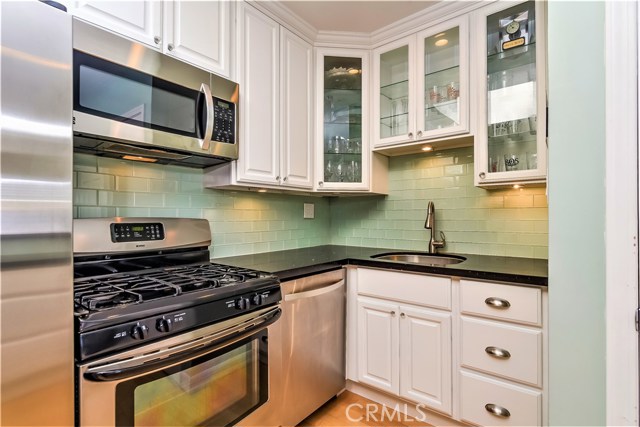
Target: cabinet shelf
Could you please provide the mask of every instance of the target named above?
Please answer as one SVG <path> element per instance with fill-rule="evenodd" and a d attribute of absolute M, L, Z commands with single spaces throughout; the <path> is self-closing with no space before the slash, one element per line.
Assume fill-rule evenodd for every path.
<path fill-rule="evenodd" d="M 393 115 L 389 116 L 381 117 L 380 121 L 381 125 L 385 126 L 392 129 L 397 127 L 402 126 L 406 127 L 408 123 L 408 113 L 403 113 L 401 114 Z"/>
<path fill-rule="evenodd" d="M 452 76 L 457 80 L 460 74 L 459 69 L 459 65 L 445 68 L 438 70 L 425 73 L 425 81 L 437 81 L 435 82 L 441 81 L 446 82 L 452 79 L 448 76 Z"/>
<path fill-rule="evenodd" d="M 494 54 L 487 56 L 487 73 L 489 75 L 502 72 L 512 70 L 519 67 L 530 65 L 535 67 L 536 59 L 536 46 L 534 42 L 527 45 L 511 49 L 507 51 Z"/>
<path fill-rule="evenodd" d="M 401 98 L 404 98 L 408 96 L 408 88 L 409 80 L 405 80 L 397 82 L 391 84 L 380 87 L 380 94 L 390 100 Z"/>

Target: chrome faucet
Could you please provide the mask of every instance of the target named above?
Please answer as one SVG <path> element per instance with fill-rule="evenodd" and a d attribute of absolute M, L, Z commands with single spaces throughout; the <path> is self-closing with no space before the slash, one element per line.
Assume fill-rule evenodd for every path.
<path fill-rule="evenodd" d="M 429 201 L 427 209 L 427 214 L 425 222 L 425 229 L 431 230 L 431 233 L 428 246 L 428 253 L 432 254 L 436 253 L 437 249 L 444 248 L 446 244 L 445 235 L 441 230 L 440 233 L 441 240 L 434 240 L 433 236 L 435 232 L 435 209 L 434 205 L 432 201 Z"/>

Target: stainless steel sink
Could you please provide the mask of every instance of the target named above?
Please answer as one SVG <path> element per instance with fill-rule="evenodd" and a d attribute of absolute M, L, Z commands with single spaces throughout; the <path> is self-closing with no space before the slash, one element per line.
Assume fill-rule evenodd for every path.
<path fill-rule="evenodd" d="M 460 263 L 466 260 L 465 257 L 453 255 L 435 254 L 431 254 L 424 252 L 394 252 L 392 253 L 386 253 L 374 255 L 371 257 L 377 259 L 384 260 L 408 263 L 412 263 L 435 266 L 440 266 Z"/>

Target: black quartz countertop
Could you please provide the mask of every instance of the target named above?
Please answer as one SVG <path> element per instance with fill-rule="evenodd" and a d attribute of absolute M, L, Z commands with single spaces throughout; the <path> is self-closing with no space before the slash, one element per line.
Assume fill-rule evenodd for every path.
<path fill-rule="evenodd" d="M 282 282 L 337 269 L 345 265 L 372 267 L 466 278 L 518 283 L 523 285 L 548 286 L 548 260 L 538 259 L 465 254 L 456 254 L 467 258 L 463 263 L 440 266 L 431 266 L 375 259 L 370 256 L 387 252 L 400 252 L 396 249 L 375 248 L 329 245 L 314 247 L 212 259 L 213 262 L 265 271 L 277 275 Z"/>

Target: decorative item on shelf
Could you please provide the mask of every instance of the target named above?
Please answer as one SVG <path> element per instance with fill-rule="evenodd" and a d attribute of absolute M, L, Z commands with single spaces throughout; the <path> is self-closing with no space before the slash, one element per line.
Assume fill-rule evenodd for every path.
<path fill-rule="evenodd" d="M 499 21 L 499 36 L 501 51 L 506 51 L 510 49 L 528 44 L 532 41 L 529 26 L 529 10 L 524 10 L 514 15 L 502 18 Z"/>

